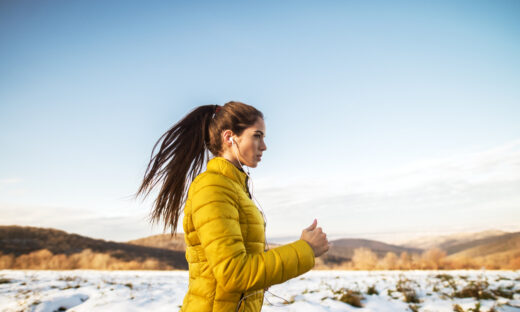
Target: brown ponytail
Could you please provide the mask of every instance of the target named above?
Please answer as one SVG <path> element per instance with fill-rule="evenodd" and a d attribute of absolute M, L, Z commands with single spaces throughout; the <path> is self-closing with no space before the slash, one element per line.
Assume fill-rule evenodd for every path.
<path fill-rule="evenodd" d="M 160 182 L 162 183 L 159 194 L 154 202 L 150 217 L 151 222 L 159 222 L 162 218 L 164 222 L 164 230 L 170 227 L 171 235 L 175 233 L 188 188 L 190 183 L 202 170 L 205 162 L 209 160 L 208 150 L 215 156 L 219 156 L 222 151 L 222 143 L 221 134 L 223 130 L 230 129 L 236 135 L 240 136 L 246 128 L 253 125 L 258 118 L 263 118 L 263 114 L 252 106 L 239 102 L 228 102 L 224 106 L 212 105 L 199 106 L 187 115 L 161 136 L 152 149 L 151 158 L 146 170 L 143 181 L 137 192 L 136 197 L 140 195 L 148 196 L 151 191 Z M 162 140 L 159 151 L 154 155 L 155 149 Z"/>

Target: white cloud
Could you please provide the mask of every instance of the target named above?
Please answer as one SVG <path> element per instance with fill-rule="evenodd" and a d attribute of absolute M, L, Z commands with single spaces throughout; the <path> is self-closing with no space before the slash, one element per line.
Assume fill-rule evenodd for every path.
<path fill-rule="evenodd" d="M 519 224 L 516 228 L 520 231 L 520 139 L 508 144 L 480 152 L 449 157 L 441 159 L 426 159 L 397 168 L 392 168 L 375 176 L 355 177 L 345 176 L 342 180 L 316 181 L 303 181 L 289 185 L 277 185 L 271 181 L 267 184 L 261 181 L 257 183 L 257 197 L 267 213 L 271 236 L 296 234 L 315 217 L 322 221 L 325 230 L 342 235 L 361 236 L 365 234 L 431 231 L 463 230 L 495 228 Z"/>
<path fill-rule="evenodd" d="M 7 185 L 16 184 L 21 182 L 23 180 L 19 178 L 2 178 L 4 179 L 0 179 L 0 186 Z"/>

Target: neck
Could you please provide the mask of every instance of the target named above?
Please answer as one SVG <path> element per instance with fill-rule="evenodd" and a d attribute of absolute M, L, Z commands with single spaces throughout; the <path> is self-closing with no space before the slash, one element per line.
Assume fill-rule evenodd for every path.
<path fill-rule="evenodd" d="M 240 164 L 236 158 L 231 156 L 226 153 L 223 153 L 223 154 L 219 156 L 222 157 L 229 161 L 230 162 L 236 167 L 240 170 L 243 171 L 243 169 Z"/>

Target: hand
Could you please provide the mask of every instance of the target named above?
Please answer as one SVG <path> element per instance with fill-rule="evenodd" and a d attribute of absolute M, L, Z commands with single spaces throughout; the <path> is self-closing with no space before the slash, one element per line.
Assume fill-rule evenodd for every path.
<path fill-rule="evenodd" d="M 315 219 L 311 226 L 303 230 L 301 235 L 301 239 L 305 241 L 310 245 L 314 252 L 315 257 L 318 257 L 327 252 L 329 248 L 329 244 L 325 233 L 322 232 L 322 228 L 317 226 L 317 220 Z"/>

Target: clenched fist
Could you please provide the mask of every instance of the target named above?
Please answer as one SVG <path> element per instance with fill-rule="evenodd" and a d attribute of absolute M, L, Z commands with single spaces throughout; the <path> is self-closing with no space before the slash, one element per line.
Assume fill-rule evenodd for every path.
<path fill-rule="evenodd" d="M 311 226 L 303 230 L 301 235 L 301 239 L 305 241 L 310 245 L 314 252 L 315 257 L 318 257 L 327 252 L 329 248 L 329 244 L 325 233 L 323 232 L 321 227 L 317 227 L 317 220 L 315 219 Z"/>

